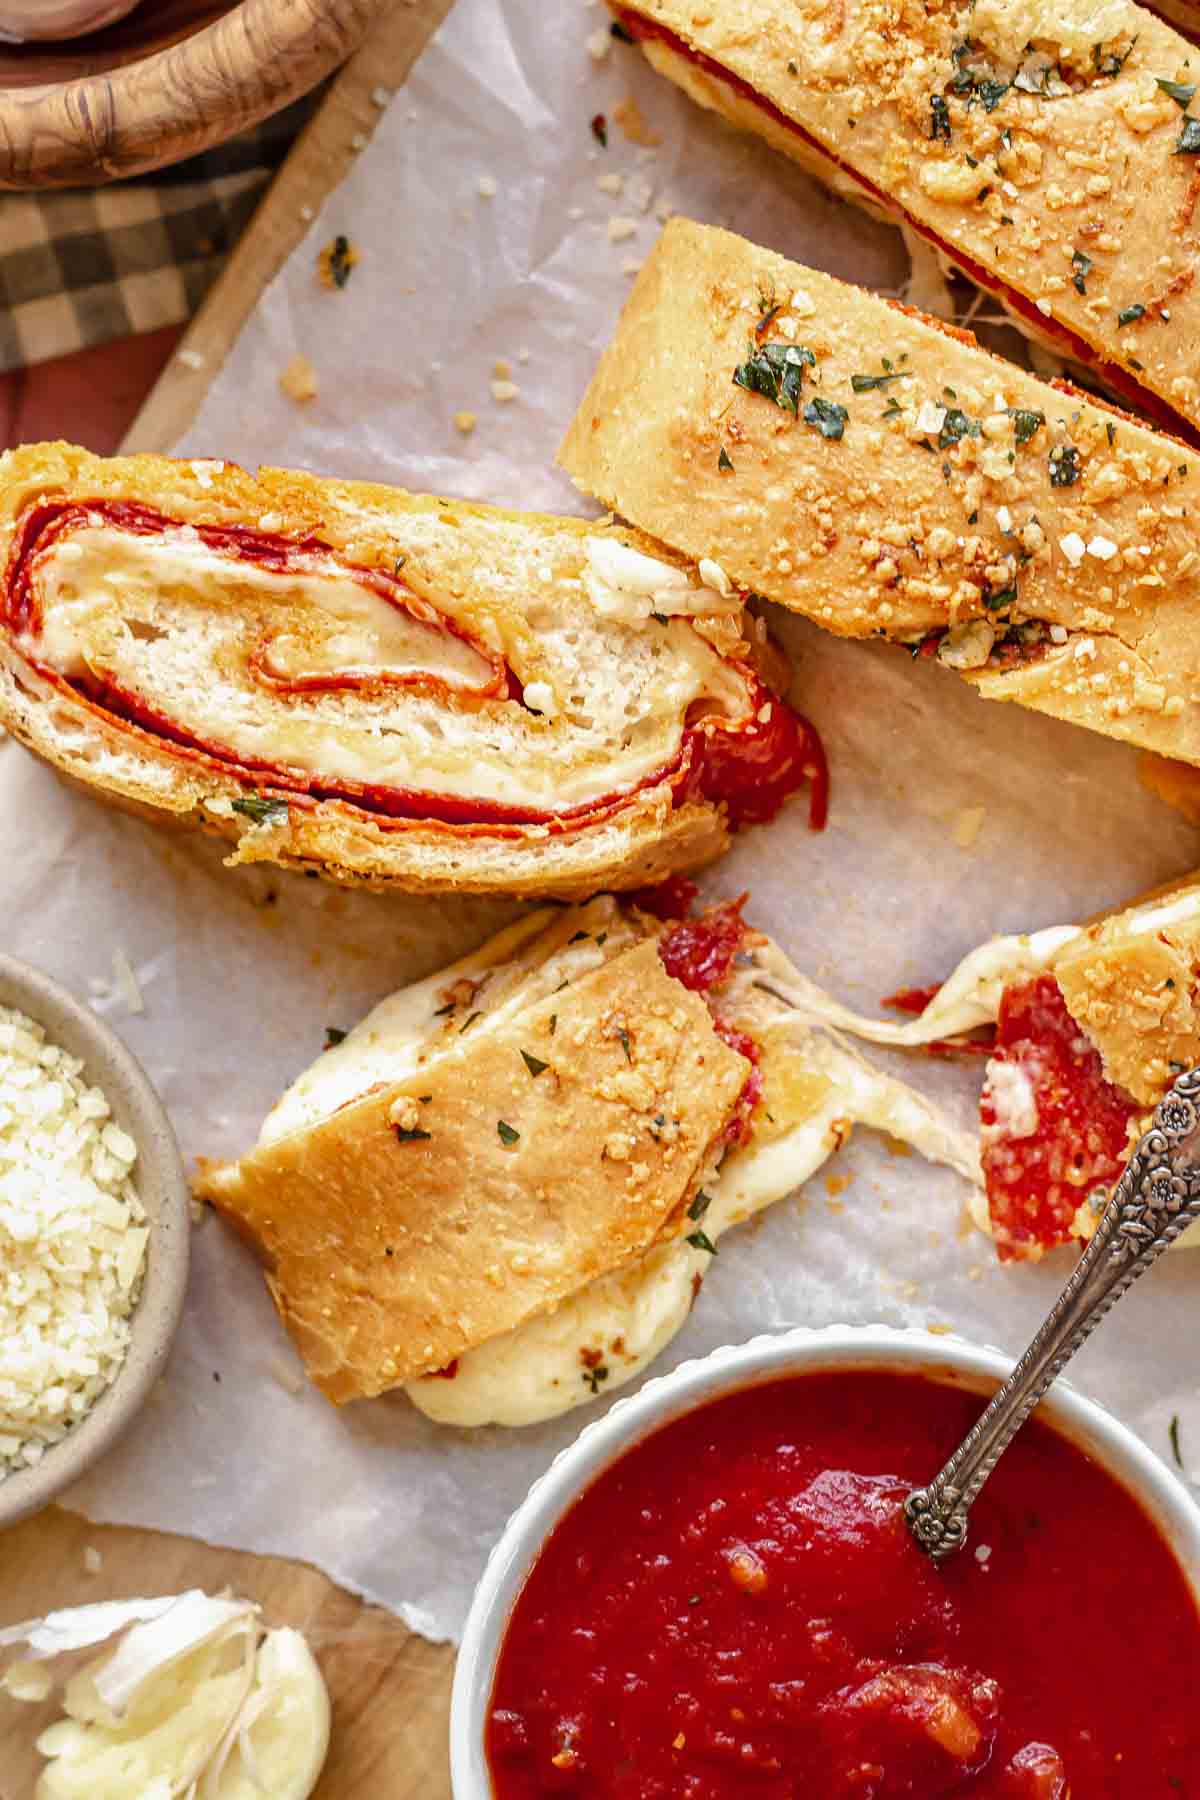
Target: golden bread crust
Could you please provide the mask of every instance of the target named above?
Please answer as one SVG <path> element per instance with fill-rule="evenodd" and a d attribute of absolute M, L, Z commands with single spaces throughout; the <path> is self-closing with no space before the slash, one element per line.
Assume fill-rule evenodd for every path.
<path fill-rule="evenodd" d="M 659 38 L 642 41 L 649 60 L 698 99 L 812 167 L 844 194 L 856 189 L 935 240 L 972 278 L 1019 295 L 1042 330 L 1055 324 L 1192 422 L 1200 425 L 1200 288 L 1194 280 L 1194 157 L 1176 154 L 1183 112 L 1157 81 L 1195 82 L 1195 48 L 1171 26 L 1130 1 L 981 0 L 968 11 L 911 0 L 847 0 L 812 8 L 791 0 L 735 0 L 701 9 L 682 0 L 647 0 L 631 8 L 746 85 L 781 118 Z M 1026 83 L 1061 57 L 1066 78 L 1050 73 L 1047 94 L 1009 85 L 1024 65 Z M 1121 313 L 1140 304 L 1145 313 L 1122 324 Z M 1045 54 L 1023 56 L 1029 41 Z"/>
<path fill-rule="evenodd" d="M 467 1350 L 536 1315 L 677 1231 L 746 1081 L 747 1062 L 718 1039 L 705 1002 L 666 974 L 652 935 L 548 998 L 519 1011 L 409 1079 L 369 1093 L 317 1124 L 251 1152 L 237 1163 L 206 1167 L 196 1189 L 234 1222 L 263 1256 L 274 1300 L 315 1384 L 335 1403 L 374 1395 L 445 1366 Z M 548 1066 L 533 1075 L 522 1051 Z"/>
<path fill-rule="evenodd" d="M 1186 447 L 1073 391 L 1062 391 L 985 352 L 970 338 L 714 228 L 676 219 L 669 224 L 642 271 L 559 453 L 579 487 L 686 556 L 715 558 L 737 583 L 845 636 L 898 638 L 915 648 L 925 637 L 977 625 L 997 653 L 977 668 L 953 663 L 989 699 L 1009 699 L 1193 764 L 1200 763 L 1200 561 L 1193 521 L 1200 457 Z M 734 382 L 734 372 L 763 343 L 810 350 L 799 399 L 800 416 Z M 802 415 L 811 401 L 846 411 L 842 437 L 829 436 Z M 1019 635 L 1028 621 L 1040 635 L 1035 651 Z"/>

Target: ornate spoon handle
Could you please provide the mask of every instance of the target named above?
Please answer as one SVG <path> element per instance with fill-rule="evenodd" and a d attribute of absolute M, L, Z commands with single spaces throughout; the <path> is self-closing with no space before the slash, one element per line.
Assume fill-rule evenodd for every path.
<path fill-rule="evenodd" d="M 1188 1225 L 1200 1218 L 1200 1067 L 1182 1074 L 1157 1106 L 1150 1129 L 1137 1144 L 1068 1283 L 1024 1355 L 974 1427 L 932 1482 L 908 1496 L 905 1517 L 919 1546 L 939 1561 L 961 1547 L 966 1540 L 968 1511 L 1000 1457 L 1060 1371 L 1118 1299 Z"/>

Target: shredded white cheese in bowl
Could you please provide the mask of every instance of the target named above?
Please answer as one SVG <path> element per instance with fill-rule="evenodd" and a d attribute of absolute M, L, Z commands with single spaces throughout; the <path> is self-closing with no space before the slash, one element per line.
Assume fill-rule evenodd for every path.
<path fill-rule="evenodd" d="M 43 1029 L 25 1014 L 0 1006 L 0 1474 L 35 1463 L 79 1421 L 114 1378 L 129 1348 L 130 1317 L 140 1290 L 149 1231 L 130 1176 L 138 1147 L 112 1119 L 104 1092 L 81 1079 L 82 1062 L 48 1040 Z"/>
<path fill-rule="evenodd" d="M 0 1526 L 42 1505 L 101 1454 L 130 1420 L 162 1365 L 179 1315 L 186 1276 L 188 1221 L 186 1183 L 170 1126 L 146 1077 L 110 1029 L 56 984 L 6 957 L 0 957 Z"/>

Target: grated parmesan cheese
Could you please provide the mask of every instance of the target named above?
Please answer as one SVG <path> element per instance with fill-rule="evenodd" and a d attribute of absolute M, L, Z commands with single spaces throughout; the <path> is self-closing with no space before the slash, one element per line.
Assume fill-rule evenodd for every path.
<path fill-rule="evenodd" d="M 113 1121 L 105 1094 L 81 1078 L 82 1063 L 48 1040 L 42 1028 L 20 1012 L 0 1007 L 0 1478 L 33 1463 L 78 1424 L 117 1375 L 129 1347 L 131 1314 L 141 1287 L 149 1231 L 130 1178 L 137 1152 L 133 1140 Z"/>

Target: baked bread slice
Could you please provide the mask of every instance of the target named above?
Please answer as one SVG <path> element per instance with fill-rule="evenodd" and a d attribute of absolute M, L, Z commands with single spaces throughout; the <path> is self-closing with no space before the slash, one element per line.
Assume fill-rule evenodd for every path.
<path fill-rule="evenodd" d="M 838 6 L 804 6 L 797 0 L 723 0 L 700 9 L 684 0 L 613 1 L 617 18 L 652 63 L 701 104 L 763 137 L 847 197 L 904 225 L 933 247 L 941 259 L 1001 301 L 1023 332 L 1090 370 L 1121 398 L 1149 409 L 1169 429 L 1200 428 L 1200 291 L 1194 280 L 1200 118 L 1189 111 L 1199 66 L 1192 42 L 1131 0 L 976 0 L 970 7 L 931 8 L 904 0 L 839 0 Z"/>
<path fill-rule="evenodd" d="M 235 838 L 234 861 L 266 860 L 313 870 L 339 881 L 409 889 L 569 896 L 631 885 L 709 861 L 726 846 L 731 824 L 769 817 L 795 787 L 811 779 L 817 813 L 823 806 L 823 765 L 817 737 L 764 680 L 791 672 L 715 565 L 700 573 L 612 524 L 529 515 L 294 472 L 144 456 L 105 460 L 65 445 L 35 445 L 0 456 L 0 722 L 46 761 L 108 800 Z"/>
<path fill-rule="evenodd" d="M 983 1193 L 979 1217 L 1005 1257 L 1034 1257 L 1071 1240 L 1091 1237 L 1099 1209 L 1157 1104 L 1177 1076 L 1200 1061 L 1200 881 L 1200 871 L 1084 923 L 994 939 L 969 955 L 939 988 L 900 994 L 895 1002 L 918 1015 L 902 1024 L 863 1018 L 839 1006 L 808 984 L 769 947 L 758 956 L 766 978 L 806 1018 L 895 1048 L 956 1044 L 989 1056 L 981 1100 Z"/>
<path fill-rule="evenodd" d="M 959 672 L 988 699 L 1011 700 L 1191 764 L 1200 763 L 1200 556 L 1195 521 L 1200 472 L 1197 453 L 1069 387 L 1047 384 L 981 349 L 972 338 L 718 230 L 681 220 L 669 224 L 641 273 L 559 454 L 579 486 L 682 555 L 715 557 L 734 582 L 845 636 L 890 639 Z"/>
<path fill-rule="evenodd" d="M 267 1119 L 257 1145 L 237 1162 L 203 1165 L 196 1189 L 245 1234 L 264 1259 L 270 1291 L 316 1385 L 337 1404 L 404 1385 L 421 1410 L 450 1424 L 527 1423 L 577 1405 L 639 1373 L 684 1324 L 722 1231 L 798 1186 L 849 1134 L 855 1120 L 877 1124 L 977 1178 L 975 1147 L 949 1130 L 926 1103 L 755 985 L 751 953 L 764 940 L 742 923 L 740 901 L 693 919 L 660 916 L 604 896 L 576 909 L 534 912 L 455 965 L 389 998 L 301 1076 Z M 670 886 L 643 897 L 645 905 L 678 914 L 688 901 Z"/>

